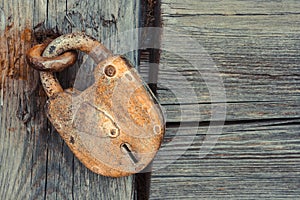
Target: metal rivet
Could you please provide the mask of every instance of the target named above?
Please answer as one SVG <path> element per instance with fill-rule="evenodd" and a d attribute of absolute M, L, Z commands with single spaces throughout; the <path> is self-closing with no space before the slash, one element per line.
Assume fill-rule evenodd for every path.
<path fill-rule="evenodd" d="M 105 73 L 108 77 L 112 77 L 116 74 L 116 70 L 114 66 L 110 65 L 108 65 L 105 69 Z"/>

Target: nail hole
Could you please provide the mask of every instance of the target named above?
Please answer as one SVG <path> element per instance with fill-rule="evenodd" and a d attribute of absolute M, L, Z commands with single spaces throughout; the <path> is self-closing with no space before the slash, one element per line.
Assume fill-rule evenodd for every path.
<path fill-rule="evenodd" d="M 137 159 L 132 152 L 131 149 L 130 145 L 126 143 L 122 143 L 124 144 L 121 144 L 121 149 L 128 154 L 130 158 L 133 162 L 134 164 L 138 163 L 138 160 Z"/>
<path fill-rule="evenodd" d="M 109 136 L 114 138 L 117 137 L 118 137 L 119 133 L 117 129 L 111 129 L 109 133 Z"/>
<path fill-rule="evenodd" d="M 116 74 L 116 70 L 114 66 L 110 65 L 108 65 L 105 69 L 104 73 L 105 71 L 105 73 L 108 77 L 112 77 Z"/>

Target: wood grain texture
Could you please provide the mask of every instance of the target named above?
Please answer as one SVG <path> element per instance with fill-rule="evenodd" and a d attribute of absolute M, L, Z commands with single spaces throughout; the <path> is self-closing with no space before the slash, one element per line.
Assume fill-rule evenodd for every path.
<path fill-rule="evenodd" d="M 300 33 L 300 2 L 293 0 L 280 1 L 236 0 L 223 1 L 173 0 L 162 0 L 162 16 L 164 26 L 178 32 L 181 38 L 191 38 L 202 46 L 218 68 L 219 74 L 223 81 L 226 92 L 226 99 L 211 100 L 210 94 L 201 70 L 208 71 L 212 65 L 206 60 L 200 60 L 201 71 L 191 65 L 191 61 L 199 61 L 196 50 L 194 54 L 181 40 L 167 43 L 170 51 L 163 51 L 161 55 L 161 67 L 159 72 L 158 89 L 158 97 L 166 110 L 168 129 L 161 155 L 153 164 L 158 166 L 169 165 L 154 172 L 151 185 L 151 199 L 297 199 L 300 195 L 300 174 L 299 170 L 300 158 L 300 139 L 299 102 L 300 48 L 299 43 Z M 226 103 L 226 122 L 221 135 L 211 132 L 210 137 L 219 137 L 216 146 L 213 142 L 205 144 L 213 148 L 208 155 L 202 158 L 203 153 L 200 149 L 204 143 L 211 120 L 211 107 Z M 169 88 L 177 88 L 187 95 L 178 96 Z M 194 91 L 197 95 L 196 99 L 190 98 L 189 90 Z M 222 121 L 222 118 L 214 118 L 215 122 Z"/>
<path fill-rule="evenodd" d="M 115 179 L 100 176 L 89 171 L 78 161 L 47 120 L 44 109 L 46 97 L 39 81 L 38 73 L 26 65 L 25 58 L 25 53 L 36 41 L 38 32 L 52 30 L 61 34 L 78 31 L 84 31 L 101 41 L 107 39 L 112 35 L 117 34 L 125 30 L 137 27 L 138 23 L 138 1 L 117 0 L 113 1 L 86 1 L 72 0 L 64 1 L 56 0 L 12 1 L 0 0 L 0 7 L 5 13 L 5 30 L 1 32 L 0 45 L 1 81 L 0 130 L 0 199 L 134 199 L 134 176 Z M 75 79 L 75 75 L 83 59 L 81 58 L 76 66 L 61 73 L 59 77 L 63 86 L 68 87 L 72 85 Z M 137 57 L 133 52 L 129 56 L 134 64 Z M 121 43 L 120 46 L 114 46 L 115 49 L 121 48 Z M 105 44 L 110 48 L 110 44 Z"/>

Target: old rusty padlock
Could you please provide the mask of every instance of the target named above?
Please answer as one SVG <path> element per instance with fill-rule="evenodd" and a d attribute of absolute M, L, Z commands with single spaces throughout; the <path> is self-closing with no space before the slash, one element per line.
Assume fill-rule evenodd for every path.
<path fill-rule="evenodd" d="M 60 37 L 51 42 L 45 49 L 42 57 L 36 52 L 40 52 L 45 47 L 41 46 L 31 49 L 27 56 L 33 67 L 41 70 L 40 75 L 43 86 L 49 98 L 47 105 L 47 115 L 49 119 L 58 132 L 79 160 L 88 168 L 94 172 L 105 176 L 116 177 L 125 176 L 139 172 L 149 165 L 155 156 L 161 144 L 165 130 L 165 125 L 163 115 L 161 109 L 154 96 L 140 77 L 137 72 L 127 60 L 120 56 L 115 56 L 101 44 L 92 38 L 82 33 L 72 33 Z M 94 71 L 95 83 L 82 92 L 72 92 L 72 90 L 63 90 L 61 86 L 51 71 L 59 70 L 43 65 L 44 57 L 54 57 L 70 50 L 80 50 L 90 55 L 98 64 Z M 59 60 L 68 60 L 71 64 L 73 59 L 62 56 Z"/>

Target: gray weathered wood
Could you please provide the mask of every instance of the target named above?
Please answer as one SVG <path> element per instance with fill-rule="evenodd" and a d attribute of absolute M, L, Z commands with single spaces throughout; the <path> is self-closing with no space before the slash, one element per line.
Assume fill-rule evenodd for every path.
<path fill-rule="evenodd" d="M 231 125 L 225 126 L 222 134 L 210 154 L 203 158 L 199 158 L 199 151 L 206 133 L 208 127 L 202 127 L 198 129 L 198 134 L 194 139 L 194 141 L 180 158 L 165 168 L 155 172 L 152 178 L 151 199 L 268 199 L 295 199 L 300 196 L 299 183 L 300 165 L 299 152 L 300 148 L 299 141 L 299 119 L 288 126 L 284 124 L 254 123 L 242 125 Z M 178 143 L 172 147 L 169 147 L 164 157 L 159 159 L 161 161 L 160 165 L 164 164 L 176 154 L 180 155 L 186 148 L 189 143 L 184 143 L 187 139 L 193 128 L 188 127 L 183 130 L 183 134 L 177 133 L 177 137 Z M 175 135 L 177 129 L 169 128 L 165 143 L 170 142 Z"/>
<path fill-rule="evenodd" d="M 52 1 L 43 0 L 27 1 L 12 1 L 0 0 L 0 8 L 5 12 L 5 30 L 0 29 L 1 33 L 0 44 L 0 76 L 1 87 L 0 124 L 0 199 L 133 199 L 135 191 L 134 186 L 134 176 L 116 179 L 104 177 L 92 173 L 83 166 L 73 155 L 46 119 L 44 108 L 46 97 L 40 84 L 38 73 L 26 65 L 25 58 L 25 53 L 35 42 L 37 31 L 53 29 L 61 34 L 78 31 L 84 31 L 101 41 L 106 40 L 112 35 L 138 26 L 139 15 L 138 10 L 139 2 L 123 0 L 108 1 L 104 0 L 90 1 L 71 0 L 65 1 L 56 0 Z M 79 65 L 67 70 L 60 75 L 61 82 L 65 87 L 70 85 L 74 82 L 75 74 Z M 135 54 L 130 54 L 133 63 L 136 58 Z M 123 45 L 115 42 L 114 45 Z M 109 49 L 111 44 L 107 43 Z"/>
<path fill-rule="evenodd" d="M 211 101 L 208 89 L 203 78 L 199 73 L 189 62 L 200 60 L 180 41 L 173 41 L 172 51 L 162 51 L 161 62 L 162 67 L 159 73 L 158 90 L 159 99 L 167 111 L 167 119 L 169 127 L 166 135 L 163 152 L 156 162 L 161 165 L 165 164 L 185 152 L 178 160 L 164 168 L 153 173 L 151 188 L 151 199 L 297 199 L 300 195 L 300 173 L 299 169 L 300 159 L 300 141 L 299 100 L 300 48 L 299 44 L 300 32 L 300 2 L 295 0 L 277 1 L 240 0 L 217 1 L 177 0 L 162 0 L 162 13 L 164 26 L 181 33 L 182 37 L 192 38 L 202 46 L 218 67 L 219 73 L 223 80 L 226 92 L 226 99 Z M 224 128 L 216 146 L 209 144 L 214 147 L 206 157 L 200 158 L 199 150 L 206 135 L 211 114 L 211 107 L 222 103 L 227 101 L 227 114 Z M 198 96 L 197 100 L 189 99 L 189 95 L 177 98 L 166 86 L 166 82 L 188 93 L 192 88 Z M 180 103 L 184 111 L 182 120 L 186 122 L 200 121 L 200 128 L 187 124 L 178 131 L 177 128 L 181 118 Z M 178 79 L 177 70 L 189 81 L 189 85 L 183 83 L 183 79 Z M 209 70 L 210 65 L 203 60 L 202 70 Z M 199 113 L 194 109 L 196 105 L 201 109 Z M 188 57 L 189 61 L 182 58 Z"/>

